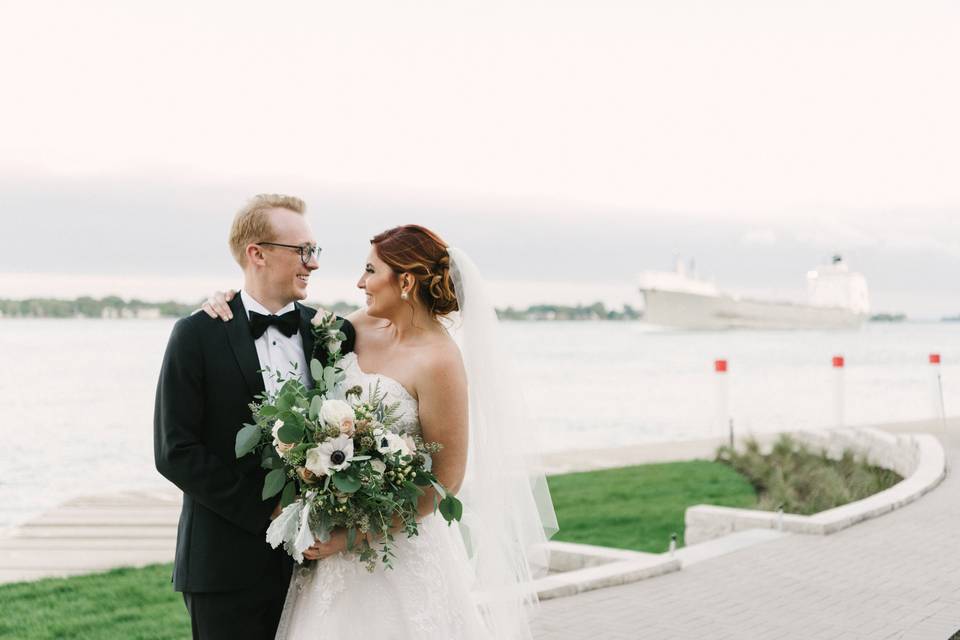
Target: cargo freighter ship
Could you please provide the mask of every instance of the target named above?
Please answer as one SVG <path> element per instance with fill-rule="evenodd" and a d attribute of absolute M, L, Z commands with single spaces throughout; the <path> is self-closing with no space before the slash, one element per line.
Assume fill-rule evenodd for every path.
<path fill-rule="evenodd" d="M 840 255 L 833 256 L 830 264 L 822 265 L 807 273 L 807 303 L 800 303 L 743 297 L 720 290 L 714 282 L 699 278 L 693 269 L 688 270 L 679 261 L 675 270 L 668 272 L 647 271 L 639 275 L 639 288 L 645 299 L 644 320 L 650 324 L 687 329 L 717 329 L 740 328 L 763 329 L 841 329 L 858 328 L 869 315 L 869 295 L 865 276 L 850 270 Z"/>

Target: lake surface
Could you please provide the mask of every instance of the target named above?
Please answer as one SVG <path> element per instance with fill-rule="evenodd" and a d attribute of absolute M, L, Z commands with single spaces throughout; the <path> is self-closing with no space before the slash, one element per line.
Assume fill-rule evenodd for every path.
<path fill-rule="evenodd" d="M 714 358 L 728 359 L 729 412 L 739 433 L 829 426 L 835 422 L 833 354 L 844 354 L 845 420 L 848 425 L 933 418 L 931 352 L 940 353 L 944 402 L 948 416 L 960 414 L 960 323 L 869 324 L 859 331 L 777 332 L 746 331 L 697 333 L 659 330 L 639 323 L 587 323 L 502 323 L 504 341 L 513 353 L 533 419 L 539 422 L 547 450 L 592 449 L 645 442 L 705 437 L 722 434 L 718 413 L 718 375 L 713 370 Z M 77 495 L 127 489 L 170 486 L 153 468 L 152 420 L 155 385 L 163 352 L 173 321 L 1 319 L 0 324 L 0 430 L 5 446 L 0 449 L 0 528 Z"/>

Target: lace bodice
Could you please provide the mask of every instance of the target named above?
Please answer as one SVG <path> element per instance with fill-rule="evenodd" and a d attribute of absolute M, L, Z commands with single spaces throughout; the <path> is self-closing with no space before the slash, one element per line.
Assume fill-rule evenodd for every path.
<path fill-rule="evenodd" d="M 338 364 L 343 370 L 346 377 L 344 381 L 340 383 L 340 389 L 344 390 L 356 385 L 360 385 L 364 389 L 363 399 L 367 398 L 374 387 L 378 382 L 380 391 L 385 394 L 386 403 L 400 403 L 399 410 L 402 416 L 390 429 L 412 434 L 419 434 L 421 430 L 419 421 L 418 402 L 401 383 L 394 379 L 381 374 L 364 372 L 359 365 L 358 358 L 355 353 L 351 352 L 342 357 Z"/>

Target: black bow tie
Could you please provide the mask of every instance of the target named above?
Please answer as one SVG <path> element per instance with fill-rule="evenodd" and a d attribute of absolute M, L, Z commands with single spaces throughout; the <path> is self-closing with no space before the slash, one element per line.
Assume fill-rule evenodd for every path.
<path fill-rule="evenodd" d="M 264 315 L 256 312 L 250 311 L 249 316 L 249 320 L 251 335 L 255 340 L 261 337 L 270 325 L 276 326 L 285 336 L 290 337 L 299 330 L 300 315 L 298 310 L 295 309 L 279 316 L 275 315 Z"/>

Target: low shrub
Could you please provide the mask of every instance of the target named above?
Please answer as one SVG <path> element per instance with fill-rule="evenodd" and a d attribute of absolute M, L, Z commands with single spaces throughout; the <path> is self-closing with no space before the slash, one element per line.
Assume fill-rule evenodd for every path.
<path fill-rule="evenodd" d="M 890 487 L 903 480 L 896 472 L 869 464 L 850 450 L 845 450 L 840 459 L 829 458 L 825 450 L 816 451 L 789 435 L 782 435 L 775 442 L 769 454 L 764 454 L 755 438 L 748 439 L 741 451 L 727 446 L 720 447 L 717 452 L 716 461 L 728 464 L 748 479 L 758 493 L 757 509 L 774 510 L 782 506 L 785 512 L 808 515 L 859 500 Z"/>

